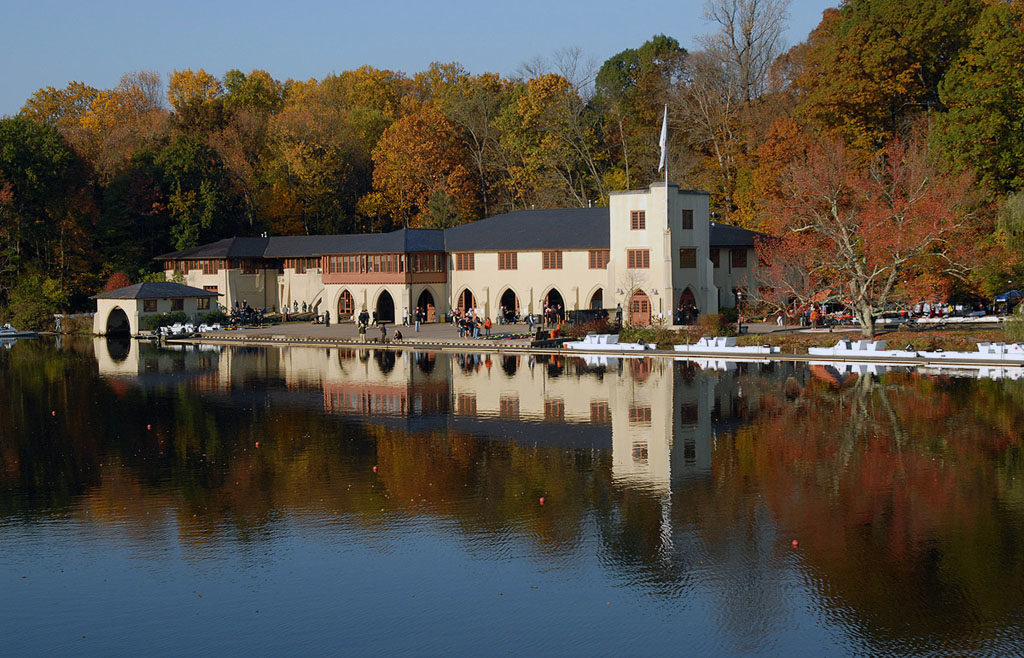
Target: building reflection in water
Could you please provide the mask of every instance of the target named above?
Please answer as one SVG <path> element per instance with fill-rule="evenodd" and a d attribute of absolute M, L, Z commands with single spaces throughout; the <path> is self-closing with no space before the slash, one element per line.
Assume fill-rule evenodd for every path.
<path fill-rule="evenodd" d="M 288 391 L 321 394 L 323 411 L 368 423 L 397 426 L 412 433 L 448 429 L 529 445 L 558 445 L 575 448 L 611 450 L 612 475 L 617 482 L 667 494 L 680 481 L 710 475 L 713 442 L 717 434 L 735 429 L 746 420 L 747 399 L 734 380 L 749 370 L 770 367 L 767 362 L 745 363 L 634 358 L 484 353 L 448 354 L 399 350 L 328 347 L 233 347 L 180 345 L 160 346 L 146 343 L 95 338 L 93 347 L 101 377 L 129 377 L 144 387 L 183 380 L 191 388 L 208 392 L 237 392 L 249 386 L 280 382 Z"/>

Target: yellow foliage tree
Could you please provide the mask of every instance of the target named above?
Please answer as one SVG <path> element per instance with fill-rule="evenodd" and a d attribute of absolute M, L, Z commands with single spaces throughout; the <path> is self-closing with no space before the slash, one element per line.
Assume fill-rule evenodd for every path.
<path fill-rule="evenodd" d="M 175 70 L 170 77 L 168 87 L 168 100 L 174 110 L 178 112 L 188 105 L 195 103 L 202 103 L 210 101 L 221 95 L 222 87 L 220 80 L 208 73 L 203 68 L 196 71 L 186 69 L 181 71 Z"/>

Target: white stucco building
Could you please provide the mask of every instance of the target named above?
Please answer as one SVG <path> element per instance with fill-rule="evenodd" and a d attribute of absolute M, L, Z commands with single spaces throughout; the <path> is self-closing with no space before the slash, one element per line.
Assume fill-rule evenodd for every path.
<path fill-rule="evenodd" d="M 675 322 L 674 310 L 682 306 L 705 313 L 736 305 L 733 290 L 744 285 L 750 267 L 755 266 L 754 232 L 710 222 L 707 192 L 679 189 L 676 184 L 653 183 L 648 189 L 611 193 L 608 208 L 529 210 L 502 214 L 449 229 L 404 229 L 383 234 L 232 238 L 161 256 L 168 279 L 181 276 L 189 286 L 215 293 L 227 310 L 243 303 L 272 310 L 309 308 L 321 313 L 328 310 L 335 319 L 347 319 L 367 308 L 389 322 L 422 306 L 431 321 L 450 310 L 473 307 L 495 320 L 501 309 L 518 314 L 541 314 L 546 306 L 560 306 L 566 312 L 623 307 L 625 322 L 638 325 Z"/>

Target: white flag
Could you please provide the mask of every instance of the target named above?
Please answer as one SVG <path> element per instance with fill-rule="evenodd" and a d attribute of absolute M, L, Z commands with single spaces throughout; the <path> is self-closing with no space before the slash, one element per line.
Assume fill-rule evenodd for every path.
<path fill-rule="evenodd" d="M 658 170 L 660 173 L 667 163 L 667 106 L 666 104 L 664 112 L 663 124 L 661 130 L 659 143 L 660 149 L 660 161 Z"/>

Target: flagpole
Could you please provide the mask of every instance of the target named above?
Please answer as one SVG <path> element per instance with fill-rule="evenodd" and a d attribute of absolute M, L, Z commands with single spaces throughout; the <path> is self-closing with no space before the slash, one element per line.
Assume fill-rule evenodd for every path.
<path fill-rule="evenodd" d="M 666 202 L 666 226 L 668 226 L 670 221 L 669 217 L 668 182 L 668 172 L 669 168 L 668 159 L 668 138 L 667 115 L 667 103 L 665 107 L 663 120 L 665 128 L 665 154 L 664 158 L 665 162 L 665 180 Z"/>

